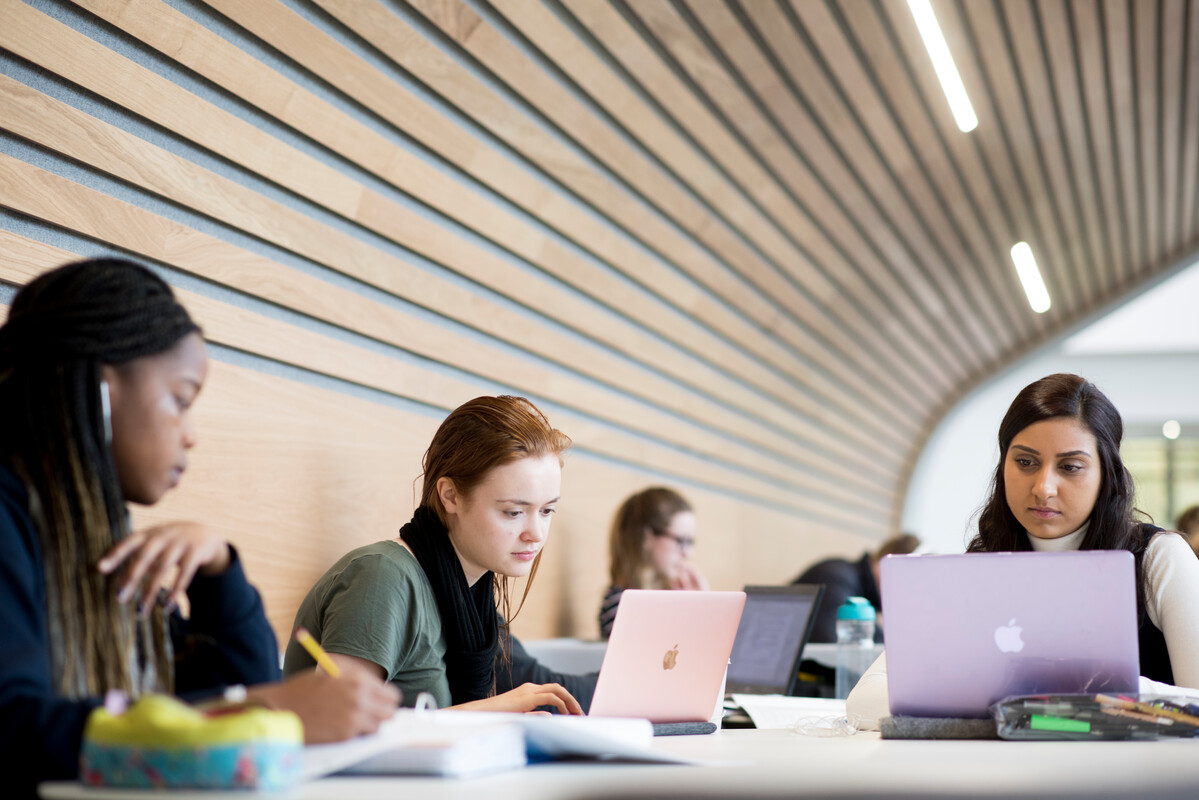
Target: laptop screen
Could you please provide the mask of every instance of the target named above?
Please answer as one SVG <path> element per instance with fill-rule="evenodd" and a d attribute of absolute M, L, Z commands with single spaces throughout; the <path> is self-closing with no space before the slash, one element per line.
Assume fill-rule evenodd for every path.
<path fill-rule="evenodd" d="M 746 597 L 745 592 L 646 590 L 626 589 L 622 595 L 589 710 L 590 716 L 643 717 L 655 723 L 711 721 L 721 696 L 720 687 L 726 671 Z"/>
<path fill-rule="evenodd" d="M 788 586 L 745 586 L 747 598 L 732 650 L 726 684 L 727 693 L 790 694 L 794 689 L 800 660 L 823 589 L 822 585 L 799 584 Z"/>
<path fill-rule="evenodd" d="M 886 614 L 886 658 L 889 707 L 893 714 L 923 717 L 990 717 L 990 704 L 1009 695 L 1114 692 L 1136 692 L 1139 674 L 1137 606 L 1134 557 L 1124 549 L 1056 552 L 975 553 L 946 555 L 888 555 L 881 560 L 881 592 Z"/>

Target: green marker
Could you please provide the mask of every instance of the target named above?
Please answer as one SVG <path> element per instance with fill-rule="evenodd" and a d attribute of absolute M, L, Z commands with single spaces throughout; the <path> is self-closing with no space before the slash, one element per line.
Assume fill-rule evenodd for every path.
<path fill-rule="evenodd" d="M 1039 730 L 1065 732 L 1084 733 L 1091 733 L 1091 724 L 1084 720 L 1073 719 L 1033 714 L 1030 719 L 1030 729 Z"/>

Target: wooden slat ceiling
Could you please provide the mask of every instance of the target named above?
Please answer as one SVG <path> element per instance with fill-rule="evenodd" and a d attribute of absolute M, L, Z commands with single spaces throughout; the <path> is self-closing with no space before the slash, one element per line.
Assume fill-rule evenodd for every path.
<path fill-rule="evenodd" d="M 173 153 L 27 85 L 20 76 L 0 80 L 0 129 L 58 158 L 434 312 L 519 352 L 469 344 L 452 354 L 446 336 L 413 337 L 418 323 L 347 292 L 297 289 L 316 279 L 253 279 L 280 265 L 43 172 L 0 156 L 0 202 L 14 213 L 91 237 L 470 373 L 482 381 L 504 381 L 579 414 L 579 446 L 653 471 L 715 486 L 869 537 L 882 536 L 899 519 L 905 482 L 928 433 L 960 396 L 996 371 L 1199 251 L 1199 0 L 933 0 L 934 7 L 980 122 L 970 134 L 958 131 L 904 0 L 176 0 L 80 0 L 76 3 L 0 0 L 7 57 L 92 96 L 180 142 Z M 1054 304 L 1045 315 L 1030 311 L 1008 254 L 1017 241 L 1031 244 Z M 105 49 L 109 40 L 153 54 L 164 74 Z M 394 255 L 396 248 L 420 255 L 455 279 L 433 278 Z M 187 159 L 194 148 L 212 154 L 240 184 Z M 174 226 L 159 252 L 126 234 Z M 209 89 L 202 99 L 172 78 L 178 71 Z M 291 206 L 257 192 L 255 181 L 283 190 Z M 307 208 L 344 221 L 335 228 Z M 187 236 L 196 246 L 168 252 Z"/>
<path fill-rule="evenodd" d="M 899 0 L 497 0 L 469 3 L 415 0 L 410 5 L 502 86 L 506 102 L 486 106 L 447 75 L 426 74 L 422 79 L 622 227 L 780 345 L 808 397 L 829 429 L 867 431 L 875 446 L 842 436 L 844 447 L 888 467 L 895 488 L 902 485 L 923 438 L 955 400 L 993 372 L 1175 265 L 1199 246 L 1199 2 L 1180 0 L 934 0 L 934 8 L 981 123 L 971 134 L 957 129 L 905 1 Z M 400 64 L 418 71 L 423 60 L 376 18 L 353 10 L 354 3 L 322 0 L 320 5 Z M 1031 244 L 1054 304 L 1044 316 L 1029 310 L 1008 253 L 1018 240 Z M 512 118 L 534 118 L 560 136 L 552 145 Z M 618 259 L 611 263 L 653 289 L 657 277 Z M 705 322 L 721 335 L 722 318 Z"/>

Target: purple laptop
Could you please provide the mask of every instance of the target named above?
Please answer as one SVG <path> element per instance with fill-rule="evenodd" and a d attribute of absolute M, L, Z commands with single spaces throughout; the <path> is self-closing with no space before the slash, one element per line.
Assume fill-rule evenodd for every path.
<path fill-rule="evenodd" d="M 930 717 L 987 717 L 989 704 L 1010 695 L 1079 692 L 1134 692 L 1138 687 L 1139 662 L 1133 554 L 1125 551 L 1076 551 L 1055 553 L 998 553 L 953 555 L 887 556 L 881 561 L 881 587 L 885 621 L 888 690 L 891 714 Z"/>

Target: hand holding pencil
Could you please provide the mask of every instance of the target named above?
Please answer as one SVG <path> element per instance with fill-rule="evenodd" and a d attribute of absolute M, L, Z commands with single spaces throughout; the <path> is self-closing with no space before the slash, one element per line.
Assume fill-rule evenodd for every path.
<path fill-rule="evenodd" d="M 355 664 L 337 665 L 308 632 L 304 631 L 311 644 L 309 651 L 321 666 L 321 670 L 303 671 L 281 682 L 250 687 L 247 700 L 274 709 L 291 710 L 299 716 L 303 725 L 306 744 L 312 744 L 341 741 L 356 736 L 376 731 L 381 723 L 395 713 L 400 701 L 400 693 L 396 687 L 383 681 L 381 677 Z M 298 630 L 296 640 L 304 644 Z"/>

